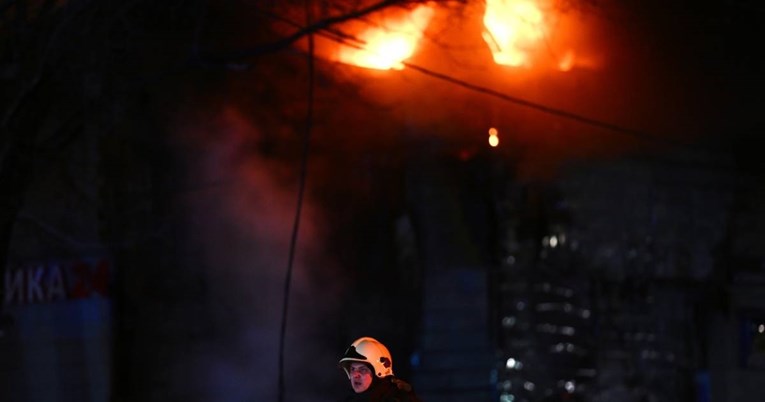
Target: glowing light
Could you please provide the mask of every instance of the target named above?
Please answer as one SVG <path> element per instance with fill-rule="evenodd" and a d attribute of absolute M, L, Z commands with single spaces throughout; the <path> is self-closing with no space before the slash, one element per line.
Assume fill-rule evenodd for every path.
<path fill-rule="evenodd" d="M 516 360 L 513 358 L 508 358 L 506 363 L 506 367 L 509 369 L 515 368 L 516 364 Z"/>
<path fill-rule="evenodd" d="M 491 147 L 497 147 L 499 143 L 499 140 L 497 136 L 490 136 L 488 140 Z"/>
<path fill-rule="evenodd" d="M 523 364 L 522 362 L 511 357 L 507 359 L 506 364 L 506 368 L 509 369 L 521 370 L 523 368 Z"/>
<path fill-rule="evenodd" d="M 555 248 L 557 246 L 558 242 L 558 240 L 556 236 L 554 235 L 552 236 L 551 236 L 549 240 L 549 244 L 551 248 Z"/>
<path fill-rule="evenodd" d="M 403 69 L 403 62 L 413 54 L 418 43 L 422 36 L 423 32 L 433 15 L 434 9 L 427 5 L 420 5 L 402 18 L 396 19 L 386 19 L 379 27 L 369 28 L 357 37 L 365 44 L 361 49 L 344 46 L 338 49 L 338 60 L 344 63 L 351 64 L 361 67 L 381 70 L 394 69 Z"/>
<path fill-rule="evenodd" d="M 515 397 L 513 394 L 503 393 L 500 397 L 500 402 L 513 402 L 515 401 Z"/>
<path fill-rule="evenodd" d="M 499 143 L 498 132 L 497 128 L 492 127 L 488 130 L 489 136 L 488 141 L 491 147 L 497 147 Z"/>
<path fill-rule="evenodd" d="M 494 61 L 498 64 L 512 66 L 530 66 L 530 52 L 544 36 L 544 17 L 534 0 L 487 0 L 483 22 L 485 27 L 483 37 L 493 54 Z"/>
<path fill-rule="evenodd" d="M 758 332 L 761 333 L 765 333 L 765 324 L 760 324 L 758 327 Z"/>

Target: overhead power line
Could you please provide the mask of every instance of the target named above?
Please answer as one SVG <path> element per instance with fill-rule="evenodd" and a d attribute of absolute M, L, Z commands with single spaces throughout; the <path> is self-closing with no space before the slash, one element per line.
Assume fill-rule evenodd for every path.
<path fill-rule="evenodd" d="M 298 237 L 308 169 L 307 168 L 309 152 L 310 139 L 313 127 L 315 78 L 314 67 L 314 33 L 308 33 L 308 43 L 307 66 L 308 73 L 307 92 L 307 108 L 302 150 L 296 207 L 290 241 L 289 252 L 283 292 L 282 313 L 279 338 L 278 367 L 277 402 L 285 402 L 286 388 L 284 371 L 285 363 L 285 349 L 291 282 Z M 306 0 L 306 25 L 311 26 L 312 20 L 310 7 L 312 1 Z"/>
<path fill-rule="evenodd" d="M 646 132 L 621 126 L 581 115 L 575 113 L 533 102 L 488 88 L 459 79 L 453 76 L 441 73 L 419 66 L 409 63 L 403 62 L 405 66 L 413 70 L 434 78 L 462 87 L 469 90 L 487 95 L 518 105 L 536 110 L 545 113 L 572 120 L 588 125 L 631 136 L 640 139 L 665 142 L 675 145 L 683 146 L 688 145 L 666 138 L 650 134 Z"/>

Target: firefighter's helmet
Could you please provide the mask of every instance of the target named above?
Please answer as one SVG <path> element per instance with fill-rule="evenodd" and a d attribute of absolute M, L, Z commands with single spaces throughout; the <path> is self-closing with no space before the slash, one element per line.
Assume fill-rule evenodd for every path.
<path fill-rule="evenodd" d="M 353 362 L 357 362 L 366 363 L 372 367 L 376 376 L 380 378 L 393 375 L 391 354 L 385 346 L 374 338 L 368 337 L 361 337 L 353 342 L 339 362 L 339 364 L 350 378 L 349 366 Z"/>

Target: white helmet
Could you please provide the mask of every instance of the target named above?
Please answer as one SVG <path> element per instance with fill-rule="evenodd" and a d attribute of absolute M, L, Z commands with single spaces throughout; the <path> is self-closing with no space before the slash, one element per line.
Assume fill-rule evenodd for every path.
<path fill-rule="evenodd" d="M 345 371 L 350 379 L 349 367 L 352 362 L 357 362 L 366 363 L 371 366 L 377 377 L 382 378 L 388 376 L 393 375 L 392 364 L 392 358 L 387 348 L 381 343 L 375 339 L 370 337 L 362 337 L 353 342 L 338 363 Z"/>

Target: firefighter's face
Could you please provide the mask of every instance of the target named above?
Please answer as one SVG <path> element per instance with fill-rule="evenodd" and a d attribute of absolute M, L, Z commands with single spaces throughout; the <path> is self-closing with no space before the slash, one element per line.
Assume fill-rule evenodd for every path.
<path fill-rule="evenodd" d="M 350 364 L 349 369 L 350 377 L 350 381 L 354 392 L 359 393 L 366 391 L 370 386 L 372 382 L 373 378 L 372 377 L 373 373 L 369 366 L 363 363 L 354 362 Z"/>

